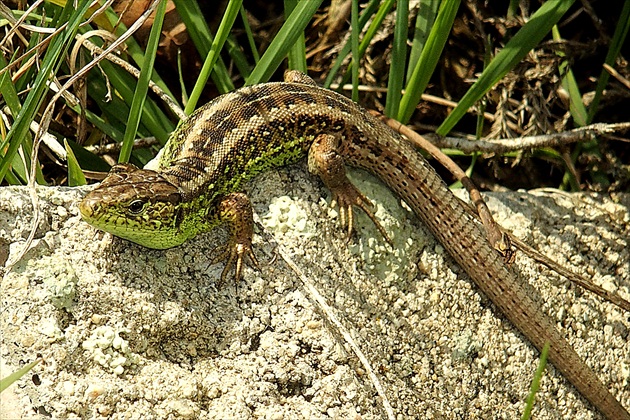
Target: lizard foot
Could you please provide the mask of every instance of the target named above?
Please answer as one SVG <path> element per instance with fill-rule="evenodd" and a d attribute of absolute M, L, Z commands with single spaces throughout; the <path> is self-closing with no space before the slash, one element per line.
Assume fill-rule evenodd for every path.
<path fill-rule="evenodd" d="M 250 259 L 256 268 L 260 268 L 258 262 L 253 252 L 251 246 L 253 233 L 253 215 L 251 203 L 245 194 L 241 193 L 230 193 L 221 199 L 218 208 L 218 219 L 227 224 L 230 237 L 229 242 L 225 245 L 217 248 L 220 252 L 218 256 L 213 259 L 212 264 L 221 261 L 226 261 L 224 269 L 221 275 L 220 284 L 225 284 L 228 274 L 233 266 L 235 266 L 235 281 L 238 282 L 241 276 L 243 266 L 243 262 L 246 256 Z"/>
<path fill-rule="evenodd" d="M 393 246 L 392 241 L 373 213 L 373 204 L 350 181 L 347 177 L 342 156 L 339 152 L 340 142 L 339 136 L 327 134 L 322 134 L 317 136 L 310 148 L 308 158 L 309 170 L 320 177 L 333 194 L 333 207 L 336 202 L 340 209 L 340 216 L 343 228 L 347 227 L 348 238 L 352 235 L 354 219 L 353 207 L 355 206 L 361 209 L 367 214 L 386 241 Z"/>
<path fill-rule="evenodd" d="M 354 212 L 353 207 L 355 206 L 361 209 L 369 217 L 385 240 L 393 247 L 393 242 L 374 214 L 373 210 L 374 206 L 372 202 L 351 183 L 349 180 L 337 186 L 331 190 L 333 194 L 333 201 L 332 206 L 338 205 L 342 227 L 347 228 L 348 239 L 352 235 L 354 227 Z"/>
<path fill-rule="evenodd" d="M 231 240 L 228 244 L 216 247 L 213 253 L 220 252 L 216 257 L 212 259 L 211 264 L 214 264 L 225 260 L 225 265 L 219 282 L 219 286 L 226 284 L 228 275 L 234 265 L 235 268 L 235 275 L 234 273 L 235 282 L 239 282 L 242 273 L 243 263 L 245 261 L 245 257 L 248 257 L 252 264 L 258 269 L 260 269 L 260 265 L 251 248 L 251 241 L 248 243 L 233 243 Z"/>

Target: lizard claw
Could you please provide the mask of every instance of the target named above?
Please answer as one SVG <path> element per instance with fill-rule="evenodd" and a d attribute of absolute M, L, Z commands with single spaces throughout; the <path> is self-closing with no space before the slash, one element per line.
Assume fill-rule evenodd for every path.
<path fill-rule="evenodd" d="M 355 206 L 363 210 L 372 221 L 386 241 L 393 247 L 393 242 L 375 216 L 372 210 L 374 206 L 350 181 L 347 177 L 342 156 L 338 151 L 339 145 L 339 137 L 329 134 L 320 134 L 314 141 L 309 150 L 308 160 L 309 170 L 320 177 L 333 194 L 333 206 L 339 203 L 342 226 L 347 228 L 348 237 L 352 236 L 354 221 L 353 207 Z"/>
<path fill-rule="evenodd" d="M 341 223 L 343 227 L 347 227 L 347 234 L 350 238 L 354 229 L 354 214 L 353 207 L 355 206 L 361 209 L 372 221 L 385 240 L 393 247 L 393 242 L 374 214 L 373 210 L 374 206 L 372 202 L 352 184 L 348 181 L 335 187 L 332 191 L 333 195 L 333 205 L 338 204 L 339 208 Z"/>
<path fill-rule="evenodd" d="M 218 206 L 219 216 L 219 220 L 228 224 L 230 238 L 227 244 L 219 247 L 220 252 L 218 256 L 213 259 L 212 264 L 221 261 L 226 261 L 225 266 L 221 274 L 220 285 L 225 284 L 228 274 L 233 266 L 235 266 L 235 282 L 240 281 L 245 256 L 249 258 L 257 269 L 259 269 L 259 264 L 252 250 L 253 222 L 253 217 L 251 203 L 245 194 L 241 193 L 231 193 L 222 198 Z"/>
<path fill-rule="evenodd" d="M 260 269 L 260 265 L 251 248 L 251 244 L 243 243 L 230 243 L 217 247 L 213 253 L 219 250 L 219 254 L 211 260 L 211 265 L 225 260 L 225 265 L 220 278 L 219 286 L 226 284 L 228 275 L 234 265 L 235 271 L 234 277 L 237 284 L 240 280 L 244 261 L 247 256 L 256 269 Z"/>

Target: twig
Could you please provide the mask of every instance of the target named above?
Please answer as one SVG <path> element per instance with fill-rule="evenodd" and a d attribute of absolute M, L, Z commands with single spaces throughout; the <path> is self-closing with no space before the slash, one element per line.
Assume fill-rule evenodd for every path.
<path fill-rule="evenodd" d="M 624 299 L 617 294 L 609 291 L 595 284 L 587 279 L 552 260 L 515 236 L 507 231 L 506 233 L 516 247 L 531 258 L 552 270 L 574 283 L 610 302 L 622 309 L 630 312 L 630 302 Z"/>
<path fill-rule="evenodd" d="M 630 89 L 630 81 L 626 78 L 624 77 L 617 71 L 611 66 L 605 63 L 604 62 L 603 66 L 606 71 L 618 81 L 624 85 L 627 89 Z"/>
<path fill-rule="evenodd" d="M 84 148 L 89 151 L 97 155 L 104 155 L 119 152 L 122 146 L 122 143 L 108 143 L 110 144 L 101 145 L 85 146 Z M 147 148 L 152 146 L 159 145 L 158 140 L 154 137 L 147 137 L 134 140 L 133 147 L 134 149 Z"/>
<path fill-rule="evenodd" d="M 384 388 L 369 361 L 350 333 L 335 315 L 331 308 L 308 277 L 302 271 L 295 263 L 284 249 L 281 244 L 277 242 L 271 233 L 264 227 L 258 214 L 254 212 L 254 221 L 273 244 L 276 252 L 286 263 L 302 282 L 311 301 L 315 303 L 325 315 L 327 320 L 335 327 L 338 332 L 348 344 L 359 360 L 365 369 L 372 383 L 380 397 L 388 419 L 393 420 L 396 418 L 392 407 Z"/>
<path fill-rule="evenodd" d="M 7 64 L 4 68 L 0 69 L 0 76 L 11 69 L 18 66 L 18 64 L 22 61 L 24 57 L 30 57 L 24 65 L 28 68 L 37 58 L 39 54 L 31 54 L 35 51 L 38 51 L 44 47 L 55 35 L 63 31 L 67 25 L 67 21 L 59 27 L 54 29 L 50 36 L 47 37 L 18 57 L 12 62 Z M 21 26 L 16 26 L 12 27 L 12 31 L 20 28 L 18 27 L 23 27 L 23 22 L 34 8 L 44 1 L 39 0 L 31 6 L 15 24 Z M 19 71 L 12 77 L 12 81 L 15 82 L 21 73 L 26 72 L 23 68 L 21 72 Z M 0 47 L 8 39 L 11 34 L 11 31 L 0 42 Z M 28 45 L 28 41 L 27 43 L 24 45 Z"/>
<path fill-rule="evenodd" d="M 0 3 L 0 15 L 9 21 L 11 28 L 6 35 L 0 42 L 0 47 L 1 49 L 4 45 L 11 37 L 15 33 L 20 39 L 24 45 L 28 46 L 29 44 L 28 40 L 17 30 L 23 23 L 34 9 L 40 5 L 44 0 L 37 0 L 26 10 L 19 20 L 14 17 L 11 9 L 3 3 Z"/>
<path fill-rule="evenodd" d="M 471 153 L 478 152 L 499 154 L 526 149 L 564 145 L 579 142 L 584 142 L 592 140 L 599 136 L 626 130 L 630 129 L 630 122 L 622 122 L 609 124 L 603 123 L 597 123 L 564 132 L 533 136 L 529 136 L 512 139 L 480 140 L 470 140 L 461 138 L 449 137 L 442 137 L 432 134 L 425 135 L 436 146 L 440 148 L 447 148 L 459 150 L 465 153 Z"/>
<path fill-rule="evenodd" d="M 412 130 L 408 127 L 393 119 L 384 116 L 372 110 L 371 113 L 382 120 L 392 128 L 407 137 L 411 142 L 429 153 L 457 178 L 468 191 L 471 201 L 475 205 L 477 214 L 482 222 L 485 229 L 487 238 L 493 247 L 502 254 L 507 264 L 511 263 L 514 257 L 508 237 L 504 235 L 499 226 L 494 220 L 478 189 L 461 168 L 438 148 L 429 142 L 422 136 Z"/>
<path fill-rule="evenodd" d="M 437 147 L 428 142 L 412 130 L 396 121 L 380 116 L 386 123 L 406 136 L 415 144 L 427 151 L 459 179 L 469 192 L 472 202 L 475 206 L 475 210 L 468 202 L 465 207 L 474 216 L 479 218 L 486 229 L 488 238 L 496 249 L 503 254 L 507 261 L 511 262 L 514 258 L 514 254 L 511 248 L 512 244 L 531 258 L 566 278 L 576 284 L 625 310 L 630 312 L 630 303 L 614 293 L 608 291 L 566 268 L 539 252 L 504 229 L 494 221 L 488 209 L 479 192 L 462 170 L 449 158 L 441 153 Z M 595 124 L 571 131 L 579 133 L 583 131 L 592 132 L 598 129 L 599 133 L 609 132 L 615 129 L 630 129 L 630 123 L 620 123 L 616 124 Z M 492 242 L 495 238 L 499 238 L 498 242 Z M 471 186 L 467 185 L 470 181 Z"/>

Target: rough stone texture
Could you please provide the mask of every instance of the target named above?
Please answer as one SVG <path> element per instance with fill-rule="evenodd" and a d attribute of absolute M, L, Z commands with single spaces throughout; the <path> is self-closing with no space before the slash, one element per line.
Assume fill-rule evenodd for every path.
<path fill-rule="evenodd" d="M 32 248 L 2 280 L 0 317 L 2 376 L 41 355 L 45 360 L 2 395 L 1 418 L 271 418 L 384 418 L 383 404 L 358 358 L 322 314 L 300 280 L 281 260 L 263 264 L 261 271 L 246 269 L 242 282 L 216 287 L 223 264 L 210 264 L 213 248 L 226 240 L 221 228 L 169 251 L 149 250 L 94 230 L 79 218 L 77 204 L 86 189 L 38 188 L 42 216 Z M 366 217 L 358 215 L 356 236 L 347 244 L 323 186 L 306 173 L 304 165 L 260 176 L 247 190 L 264 222 L 327 301 L 368 358 L 399 418 L 517 418 L 522 410 L 539 355 L 476 288 L 419 223 L 382 185 L 361 173 L 354 173 L 360 188 L 378 204 L 378 213 L 397 245 L 394 250 L 385 244 Z M 489 203 L 499 222 L 552 258 L 630 300 L 629 196 L 609 197 L 541 191 L 489 195 Z M 540 290 L 546 308 L 572 343 L 626 407 L 630 408 L 630 315 L 566 281 L 518 253 L 516 269 Z M 10 263 L 24 244 L 34 218 L 27 188 L 0 188 L 0 255 L 7 252 Z M 601 418 L 551 366 L 542 381 L 534 413 L 537 418 Z M 255 250 L 261 261 L 270 261 L 275 251 L 264 235 L 256 235 Z"/>

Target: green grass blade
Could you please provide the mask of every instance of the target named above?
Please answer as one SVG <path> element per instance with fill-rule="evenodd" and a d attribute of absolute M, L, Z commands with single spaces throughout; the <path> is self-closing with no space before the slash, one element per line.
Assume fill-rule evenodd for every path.
<path fill-rule="evenodd" d="M 383 20 L 393 5 L 396 0 L 386 0 L 380 6 L 378 10 L 360 43 L 358 57 L 360 58 L 365 52 L 375 34 L 380 27 Z M 347 42 L 342 48 L 328 74 L 324 83 L 324 87 L 329 88 L 342 65 L 345 58 L 351 51 L 351 43 Z M 361 30 L 365 26 L 374 13 L 379 4 L 379 0 L 371 0 L 368 5 L 360 16 L 358 22 L 358 26 Z M 347 80 L 347 72 L 341 83 L 342 86 Z M 354 64 L 354 57 L 350 64 L 351 68 Z"/>
<path fill-rule="evenodd" d="M 64 140 L 64 144 L 67 156 L 68 174 L 68 186 L 77 186 L 86 185 L 87 181 L 75 156 L 72 149 L 69 145 L 67 140 Z"/>
<path fill-rule="evenodd" d="M 289 69 L 298 70 L 304 73 L 308 72 L 307 71 L 305 40 L 304 32 L 302 30 L 295 43 L 290 48 L 288 52 L 288 57 Z M 284 0 L 285 16 L 290 16 L 293 11 L 298 4 L 298 0 Z"/>
<path fill-rule="evenodd" d="M 400 0 L 397 2 L 396 17 L 396 21 L 394 31 L 394 35 L 390 68 L 388 79 L 385 113 L 388 117 L 393 118 L 397 115 L 400 103 L 401 93 L 405 77 L 405 69 L 407 54 L 408 22 L 409 10 L 409 4 L 408 0 Z"/>
<path fill-rule="evenodd" d="M 412 43 L 411 49 L 409 55 L 409 61 L 406 79 L 408 83 L 412 76 L 413 70 L 416 66 L 436 18 L 441 0 L 424 0 L 420 2 L 418 12 L 416 19 Z"/>
<path fill-rule="evenodd" d="M 630 2 L 625 0 L 621 14 L 619 19 L 605 59 L 605 63 L 613 67 L 620 50 L 624 43 L 630 28 Z M 609 77 L 609 73 L 604 69 L 602 69 L 596 87 L 593 99 L 589 107 L 587 120 L 586 124 L 591 124 L 597 111 L 598 107 L 603 91 L 607 84 Z"/>
<path fill-rule="evenodd" d="M 444 1 L 440 6 L 436 20 L 429 34 L 427 41 L 413 70 L 412 75 L 405 89 L 405 93 L 400 102 L 400 108 L 397 114 L 398 120 L 404 123 L 408 122 L 416 107 L 420 100 L 421 96 L 424 91 L 437 64 L 452 27 L 460 2 L 461 1 Z"/>
<path fill-rule="evenodd" d="M 18 370 L 12 373 L 8 376 L 4 378 L 0 379 L 0 392 L 1 392 L 8 388 L 12 384 L 21 378 L 40 362 L 42 361 L 39 358 L 24 366 Z"/>
<path fill-rule="evenodd" d="M 159 3 L 155 12 L 154 19 L 147 44 L 143 62 L 141 66 L 139 78 L 134 93 L 128 120 L 126 126 L 122 147 L 118 159 L 119 162 L 128 162 L 130 156 L 146 97 L 149 83 L 153 69 L 158 45 L 160 40 L 161 32 L 167 4 L 166 0 L 161 0 Z"/>
<path fill-rule="evenodd" d="M 5 181 L 10 185 L 22 185 L 26 183 L 22 181 L 16 177 L 13 173 L 9 171 L 5 176 Z"/>
<path fill-rule="evenodd" d="M 351 61 L 352 85 L 352 100 L 358 103 L 359 97 L 358 87 L 359 81 L 359 64 L 360 60 L 359 45 L 359 37 L 360 29 L 358 20 L 359 14 L 358 0 L 352 0 L 351 9 L 351 43 L 352 57 L 356 58 Z"/>
<path fill-rule="evenodd" d="M 323 0 L 311 0 L 307 1 L 299 1 L 291 14 L 286 20 L 261 58 L 246 81 L 246 85 L 251 85 L 267 81 L 280 65 L 282 61 L 286 56 L 290 48 L 297 40 L 313 17 Z"/>
<path fill-rule="evenodd" d="M 10 72 L 6 71 L 0 75 L 0 95 L 4 100 L 8 106 L 13 116 L 14 115 L 18 115 L 21 108 L 21 104 L 16 90 L 11 78 Z M 9 63 L 6 62 L 4 55 L 0 54 L 0 70 L 6 68 Z"/>
<path fill-rule="evenodd" d="M 577 127 L 587 125 L 587 111 L 582 100 L 582 96 L 571 68 L 566 60 L 560 64 L 559 68 L 562 79 L 562 87 L 568 92 L 570 103 L 570 112 Z M 552 29 L 552 36 L 555 41 L 562 41 L 557 25 L 554 25 Z M 565 56 L 564 52 L 558 50 L 557 55 L 561 57 Z"/>
<path fill-rule="evenodd" d="M 568 164 L 567 160 L 572 163 L 576 161 L 579 156 L 585 148 L 593 148 L 594 145 L 592 141 L 583 145 L 579 144 L 572 151 L 568 157 L 568 159 L 564 158 L 561 158 L 565 165 L 565 171 L 561 182 L 558 188 L 564 191 L 573 191 L 575 192 L 580 191 L 580 186 L 578 180 L 566 166 Z"/>
<path fill-rule="evenodd" d="M 133 103 L 138 80 L 120 67 L 104 60 L 99 66 L 101 71 L 92 71 L 88 73 L 87 93 L 98 104 L 107 116 L 116 116 L 111 119 L 111 124 L 117 124 L 117 128 L 113 127 L 107 128 L 107 132 L 126 131 L 127 122 L 131 115 L 131 107 Z M 151 97 L 147 97 L 141 110 L 142 114 L 140 125 L 136 131 L 146 136 L 154 136 L 162 143 L 166 142 L 169 134 L 175 126 L 163 109 Z M 141 48 L 133 38 L 127 38 L 125 45 L 131 59 L 142 67 L 145 59 L 145 50 Z M 150 77 L 158 86 L 162 86 L 165 93 L 172 98 L 173 96 L 165 87 L 156 70 L 152 70 Z M 115 25 L 119 19 L 114 11 L 107 9 L 106 13 L 107 19 Z M 90 40 L 98 46 L 104 48 L 103 42 L 99 37 L 94 37 Z M 116 33 L 120 35 L 127 31 L 123 24 L 119 24 Z M 111 85 L 119 95 L 111 95 Z M 123 141 L 123 136 L 118 136 L 114 139 L 119 142 Z M 81 28 L 79 32 L 85 32 L 90 28 Z M 88 110 L 82 111 L 88 114 L 88 118 L 92 118 Z M 102 100 L 111 97 L 111 101 Z M 82 112 L 79 108 L 76 112 Z"/>
<path fill-rule="evenodd" d="M 12 115 L 18 115 L 22 106 L 19 99 L 15 86 L 11 80 L 11 74 L 8 70 L 0 75 L 0 97 L 4 99 L 10 110 Z M 11 185 L 18 185 L 26 183 L 28 169 L 21 160 L 20 156 L 16 153 L 12 159 L 11 170 L 7 172 L 6 177 L 7 182 Z M 24 148 L 29 150 L 32 143 L 32 137 L 29 131 L 25 137 L 21 147 L 27 146 Z M 8 64 L 3 55 L 0 55 L 0 66 L 5 69 Z M 4 150 L 9 142 L 3 141 L 0 144 L 0 150 Z"/>
<path fill-rule="evenodd" d="M 145 56 L 145 51 L 132 36 L 125 41 L 125 50 L 136 64 L 136 66 L 141 67 Z M 106 10 L 105 15 L 111 25 L 116 27 L 116 35 L 119 36 L 123 34 L 127 29 L 121 21 L 120 17 L 110 8 Z M 151 75 L 151 80 L 157 85 L 169 96 L 175 100 L 175 95 L 172 93 L 167 85 L 158 73 L 155 68 Z"/>
<path fill-rule="evenodd" d="M 238 71 L 241 75 L 243 79 L 247 78 L 251 72 L 252 66 L 248 60 L 247 56 L 243 52 L 241 46 L 233 35 L 230 35 L 226 42 L 226 49 L 228 53 L 232 59 Z M 256 54 L 255 63 L 259 58 Z"/>
<path fill-rule="evenodd" d="M 443 136 L 447 135 L 468 110 L 472 106 L 515 66 L 533 48 L 548 34 L 551 29 L 562 17 L 574 2 L 574 0 L 548 0 L 532 16 L 529 20 L 494 58 L 488 66 L 459 102 L 457 106 L 437 129 L 436 133 Z"/>
<path fill-rule="evenodd" d="M 240 12 L 240 8 L 242 4 L 242 0 L 230 0 L 213 41 L 209 52 L 205 60 L 196 83 L 194 87 L 184 111 L 189 116 L 195 109 L 200 96 L 209 78 L 215 63 L 219 57 L 220 52 L 228 36 L 236 18 Z"/>
<path fill-rule="evenodd" d="M 135 78 L 111 63 L 103 61 L 99 65 L 106 73 L 109 81 L 115 89 L 117 94 L 122 98 L 121 102 L 115 95 L 110 103 L 103 101 L 104 96 L 99 96 L 92 93 L 93 86 L 87 86 L 91 96 L 104 108 L 107 108 L 113 112 L 113 115 L 117 115 L 117 119 L 126 122 L 129 116 L 129 109 L 133 101 L 134 92 L 137 81 Z M 174 126 L 161 109 L 151 98 L 146 98 L 142 112 L 142 121 L 140 127 L 144 130 L 144 134 L 152 134 L 163 144 L 167 139 Z"/>
<path fill-rule="evenodd" d="M 247 18 L 247 14 L 244 7 L 241 5 L 240 13 L 243 24 L 251 53 L 254 59 L 254 62 L 257 63 L 260 59 L 260 55 L 256 45 L 251 27 Z"/>
<path fill-rule="evenodd" d="M 182 61 L 182 52 L 179 48 L 177 55 L 177 59 L 178 79 L 181 91 L 182 99 L 182 103 L 184 104 L 188 103 L 188 94 L 183 72 Z"/>
<path fill-rule="evenodd" d="M 60 20 L 67 22 L 67 27 L 62 31 L 53 37 L 43 59 L 31 90 L 27 96 L 22 108 L 16 118 L 13 127 L 7 134 L 6 141 L 9 145 L 0 163 L 0 181 L 4 178 L 23 139 L 28 136 L 29 127 L 44 100 L 48 87 L 46 83 L 52 74 L 56 73 L 62 62 L 60 58 L 66 53 L 76 34 L 80 23 L 91 2 L 90 0 L 79 1 L 75 10 L 70 2 L 60 15 Z"/>
<path fill-rule="evenodd" d="M 91 123 L 104 134 L 116 142 L 122 142 L 125 133 L 118 128 L 124 126 L 125 116 L 125 112 L 121 112 L 120 118 L 105 118 L 88 109 L 84 110 L 77 104 L 66 104 L 78 114 L 83 111 L 87 119 Z M 95 103 L 103 109 L 103 113 L 110 114 L 107 110 L 109 108 L 120 111 L 127 107 L 118 96 L 114 96 L 111 101 L 107 102 L 103 99 L 106 95 L 106 88 L 103 81 L 100 72 L 91 72 L 87 78 L 90 94 L 95 99 Z M 121 124 L 114 124 L 119 121 Z"/>
<path fill-rule="evenodd" d="M 32 163 L 28 157 L 32 157 L 33 140 L 30 136 L 22 140 L 21 146 L 21 153 L 16 153 L 14 157 L 11 169 L 8 173 L 12 171 L 17 177 L 23 181 L 19 184 L 26 184 L 30 175 L 31 165 Z M 40 166 L 36 161 L 35 174 L 35 180 L 37 184 L 43 185 L 47 185 Z"/>
<path fill-rule="evenodd" d="M 509 0 L 509 4 L 507 13 L 506 15 L 508 19 L 513 19 L 517 14 L 519 6 L 519 0 Z"/>
<path fill-rule="evenodd" d="M 540 385 L 544 372 L 547 363 L 547 359 L 550 347 L 550 343 L 546 341 L 541 353 L 538 366 L 531 383 L 530 391 L 527 398 L 525 408 L 520 420 L 527 420 L 531 418 L 531 412 L 533 408 L 535 401 L 535 397 Z"/>
<path fill-rule="evenodd" d="M 25 185 L 28 181 L 29 166 L 27 166 L 27 162 L 23 159 L 21 155 L 28 156 L 31 149 L 31 147 L 27 147 L 26 140 L 25 138 L 21 146 L 25 152 L 21 153 L 16 153 L 13 158 L 11 166 L 11 170 L 7 172 L 7 175 L 11 174 L 12 177 L 10 181 L 7 176 L 7 182 L 11 185 Z M 32 141 L 29 141 L 29 146 L 32 145 Z"/>
<path fill-rule="evenodd" d="M 201 57 L 205 57 L 209 54 L 211 45 L 213 45 L 213 37 L 208 27 L 202 12 L 196 0 L 173 0 L 177 10 L 182 19 L 191 38 Z M 212 70 L 211 77 L 219 92 L 226 93 L 234 89 L 234 85 L 231 80 L 230 75 L 222 59 L 218 57 L 216 64 Z"/>
<path fill-rule="evenodd" d="M 88 150 L 81 145 L 79 145 L 71 139 L 66 138 L 64 141 L 72 151 L 73 156 L 82 171 L 107 172 L 112 168 L 104 159 Z"/>

